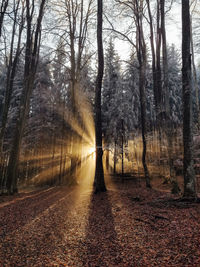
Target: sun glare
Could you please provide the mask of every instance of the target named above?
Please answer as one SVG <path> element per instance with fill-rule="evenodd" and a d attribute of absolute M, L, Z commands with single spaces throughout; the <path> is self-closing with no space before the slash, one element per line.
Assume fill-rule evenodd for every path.
<path fill-rule="evenodd" d="M 95 147 L 90 147 L 88 150 L 88 154 L 90 155 L 94 153 L 96 151 Z"/>
<path fill-rule="evenodd" d="M 59 183 L 68 179 L 69 175 L 74 175 L 79 181 L 87 179 L 91 181 L 94 179 L 95 161 L 95 127 L 92 108 L 90 102 L 87 97 L 81 90 L 80 88 L 76 88 L 75 103 L 76 112 L 73 115 L 73 112 L 67 109 L 63 109 L 63 106 L 58 106 L 55 111 L 65 122 L 71 128 L 71 132 L 65 133 L 63 132 L 62 138 L 56 138 L 52 144 L 52 146 L 47 149 L 43 149 L 41 154 L 34 151 L 23 155 L 20 160 L 21 160 L 22 167 L 25 166 L 27 170 L 31 170 L 33 174 L 29 180 L 31 184 L 39 184 L 58 181 Z M 76 168 L 72 165 L 76 160 Z M 29 172 L 27 171 L 26 175 L 28 179 Z M 37 171 L 32 171 L 36 169 L 37 167 Z M 81 161 L 81 164 L 78 162 Z"/>

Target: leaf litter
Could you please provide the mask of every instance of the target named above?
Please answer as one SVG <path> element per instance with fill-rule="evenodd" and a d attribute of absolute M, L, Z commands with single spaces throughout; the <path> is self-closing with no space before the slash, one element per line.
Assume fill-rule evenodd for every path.
<path fill-rule="evenodd" d="M 136 183 L 131 180 L 124 183 L 120 182 L 109 184 L 107 192 L 96 195 L 92 193 L 92 188 L 87 189 L 77 186 L 73 188 L 61 187 L 55 187 L 50 190 L 28 193 L 24 196 L 14 196 L 7 199 L 2 198 L 3 204 L 0 208 L 0 266 L 67 266 L 71 267 L 88 266 L 106 266 L 110 267 L 115 266 L 200 266 L 200 214 L 199 203 L 183 203 L 171 200 L 177 199 L 168 192 L 146 189 L 144 182 Z"/>

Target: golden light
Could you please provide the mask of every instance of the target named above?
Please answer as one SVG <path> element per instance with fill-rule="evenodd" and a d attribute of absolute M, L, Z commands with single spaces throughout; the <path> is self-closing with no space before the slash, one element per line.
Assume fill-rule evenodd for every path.
<path fill-rule="evenodd" d="M 88 150 L 88 154 L 90 155 L 94 153 L 95 153 L 96 150 L 95 147 L 90 147 Z"/>
<path fill-rule="evenodd" d="M 39 144 L 38 146 L 38 151 L 34 149 L 34 150 L 20 157 L 22 168 L 26 167 L 26 176 L 29 177 L 29 171 L 31 176 L 29 179 L 30 184 L 36 184 L 58 181 L 66 181 L 74 170 L 74 175 L 79 182 L 88 180 L 92 184 L 95 173 L 95 158 L 96 154 L 95 141 L 95 125 L 93 115 L 93 111 L 91 103 L 88 99 L 87 95 L 80 88 L 76 88 L 75 93 L 75 102 L 76 112 L 75 114 L 68 108 L 62 105 L 58 106 L 54 112 L 70 127 L 72 131 L 70 132 L 63 130 L 62 136 L 57 137 L 55 136 L 51 146 L 43 150 Z M 72 160 L 77 162 L 76 168 L 72 171 Z M 78 162 L 81 161 L 81 164 Z"/>

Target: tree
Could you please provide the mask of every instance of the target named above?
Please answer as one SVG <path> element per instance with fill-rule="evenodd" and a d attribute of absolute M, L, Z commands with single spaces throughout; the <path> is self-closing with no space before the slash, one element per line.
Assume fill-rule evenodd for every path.
<path fill-rule="evenodd" d="M 103 6 L 103 1 L 101 0 L 97 0 L 98 7 L 97 8 L 97 37 L 98 59 L 98 71 L 96 83 L 95 98 L 95 124 L 96 146 L 96 160 L 95 179 L 94 183 L 95 189 L 95 193 L 101 192 L 105 192 L 106 188 L 104 180 L 104 175 L 102 159 L 103 154 L 102 145 L 102 131 L 101 110 L 101 96 L 102 82 L 104 71 L 104 58 L 103 49 L 102 30 L 103 18 L 102 20 Z"/>
<path fill-rule="evenodd" d="M 8 6 L 9 0 L 2 0 L 1 4 L 0 5 L 0 36 L 1 38 L 2 30 L 3 22 L 6 11 Z"/>
<path fill-rule="evenodd" d="M 102 125 L 104 140 L 104 144 L 106 148 L 106 165 L 108 170 L 109 162 L 109 151 L 113 140 L 116 144 L 119 136 L 119 120 L 121 126 L 122 112 L 122 107 L 123 103 L 120 97 L 123 90 L 120 71 L 119 58 L 114 48 L 113 38 L 111 38 L 106 52 L 105 59 L 106 57 L 105 64 L 105 72 L 103 81 L 102 96 Z M 116 157 L 116 153 L 114 151 L 114 171 L 115 169 Z"/>
<path fill-rule="evenodd" d="M 151 187 L 150 183 L 150 179 L 148 169 L 146 162 L 146 149 L 147 145 L 146 132 L 147 134 L 146 125 L 146 94 L 145 90 L 146 82 L 146 72 L 147 60 L 146 45 L 144 33 L 143 19 L 144 17 L 144 1 L 140 0 L 134 1 L 127 1 L 115 0 L 116 3 L 123 7 L 123 11 L 127 11 L 130 12 L 128 16 L 132 18 L 136 27 L 135 42 L 133 42 L 129 34 L 129 29 L 127 33 L 123 33 L 117 30 L 115 30 L 111 22 L 109 22 L 112 31 L 121 36 L 130 43 L 132 47 L 136 50 L 138 63 L 139 67 L 138 66 L 139 74 L 139 84 L 140 100 L 141 122 L 142 133 L 143 147 L 143 153 L 142 160 L 146 181 L 146 186 Z"/>
<path fill-rule="evenodd" d="M 17 122 L 11 150 L 10 155 L 8 166 L 7 178 L 6 185 L 8 193 L 12 194 L 18 191 L 17 186 L 17 181 L 18 165 L 20 153 L 22 139 L 26 120 L 26 117 L 28 113 L 31 93 L 34 85 L 34 80 L 38 62 L 39 50 L 40 46 L 41 34 L 41 27 L 45 4 L 46 0 L 42 0 L 40 4 L 38 13 L 37 22 L 35 28 L 33 26 L 35 5 L 31 5 L 30 1 L 26 0 L 26 24 L 27 22 L 26 29 L 27 27 L 26 36 L 26 49 L 25 56 L 24 77 L 24 81 L 19 110 L 19 116 Z"/>
<path fill-rule="evenodd" d="M 195 49 L 194 36 L 193 25 L 195 21 L 196 17 L 195 16 L 196 14 L 198 19 L 199 18 L 199 14 L 197 0 L 193 0 L 190 4 L 191 13 L 190 16 L 190 20 L 191 40 L 191 44 L 192 62 L 192 66 L 193 82 L 195 90 L 196 108 L 197 118 L 194 119 L 197 119 L 197 128 L 200 129 L 200 111 L 199 88 L 197 78 L 197 71 L 195 61 Z M 200 4 L 199 7 L 200 9 Z M 199 24 L 198 21 L 197 23 Z"/>
<path fill-rule="evenodd" d="M 122 171 L 123 169 L 123 147 L 125 142 L 127 141 L 130 134 L 133 131 L 139 126 L 139 121 L 140 108 L 138 84 L 138 63 L 136 59 L 132 53 L 130 60 L 127 63 L 127 65 L 124 71 L 120 68 L 120 59 L 114 48 L 114 40 L 115 39 L 111 38 L 106 52 L 105 59 L 105 71 L 103 83 L 102 100 L 102 121 L 104 141 L 107 150 L 106 157 L 106 166 L 108 166 L 109 158 L 109 154 L 108 150 L 112 147 L 114 151 L 113 159 L 113 170 L 115 174 L 116 168 L 116 162 L 118 157 L 120 156 L 122 161 Z"/>
<path fill-rule="evenodd" d="M 54 160 L 56 148 L 60 146 L 59 150 L 60 156 L 60 162 L 59 181 L 60 184 L 63 177 L 63 170 L 65 157 L 64 153 L 66 149 L 64 145 L 66 137 L 65 129 L 66 130 L 65 124 L 66 110 L 67 110 L 66 106 L 69 105 L 70 85 L 70 74 L 68 69 L 66 66 L 66 59 L 65 46 L 62 39 L 60 39 L 57 46 L 56 53 L 52 66 L 53 90 L 52 114 L 52 122 L 54 129 L 52 133 L 52 160 Z M 67 182 L 69 183 L 73 182 L 74 178 L 73 180 L 70 176 Z M 54 164 L 52 161 L 52 175 L 54 172 L 53 168 Z M 68 132 L 70 133 L 70 127 L 68 127 Z M 71 159 L 72 157 L 75 155 L 71 155 Z"/>
<path fill-rule="evenodd" d="M 191 69 L 191 52 L 190 54 L 191 42 L 190 19 L 190 9 L 189 0 L 182 0 L 182 80 L 183 102 L 183 138 L 184 154 L 184 158 L 183 162 L 184 166 L 183 170 L 184 174 L 184 197 L 189 198 L 196 198 L 196 182 L 194 169 L 193 165 L 192 146 L 193 141 L 192 118 L 192 113 L 191 104 L 192 98 Z"/>
<path fill-rule="evenodd" d="M 180 191 L 174 173 L 173 155 L 173 151 L 172 142 L 173 142 L 172 121 L 170 110 L 170 101 L 169 80 L 168 60 L 167 45 L 166 33 L 165 18 L 165 7 L 166 3 L 165 0 L 160 0 L 160 4 L 161 24 L 161 28 L 162 48 L 162 55 L 163 75 L 163 87 L 164 107 L 164 117 L 166 124 L 166 126 L 164 126 L 164 130 L 166 135 L 168 145 L 167 147 L 169 166 L 169 174 L 170 180 L 173 186 L 172 191 L 172 192 L 177 193 Z"/>
<path fill-rule="evenodd" d="M 24 25 L 24 6 L 22 6 L 21 11 L 21 15 L 20 22 L 17 21 L 18 11 L 19 13 L 20 7 L 20 0 L 18 0 L 16 4 L 14 1 L 13 14 L 14 12 L 13 23 L 11 40 L 10 49 L 10 53 L 8 63 L 7 73 L 7 77 L 5 93 L 5 98 L 3 108 L 2 117 L 2 121 L 0 131 L 0 151 L 2 151 L 2 149 L 4 138 L 6 127 L 10 105 L 13 90 L 13 86 L 16 73 L 17 66 L 19 59 L 19 57 L 22 51 L 21 46 L 21 41 L 22 33 Z M 19 22 L 19 30 L 17 44 L 16 51 L 14 55 L 14 46 L 16 31 L 17 25 Z"/>
<path fill-rule="evenodd" d="M 146 73 L 147 56 L 146 53 L 146 45 L 144 36 L 143 21 L 143 14 L 142 14 L 144 6 L 143 5 L 143 1 L 139 2 L 140 1 L 136 1 L 135 12 L 135 18 L 137 30 L 136 35 L 137 40 L 136 41 L 136 45 L 137 55 L 139 66 L 139 84 L 140 98 L 141 120 L 142 135 L 143 145 L 143 149 L 142 160 L 147 187 L 151 188 L 150 179 L 148 169 L 146 162 L 146 132 L 147 134 L 146 125 L 146 95 L 145 91 Z"/>
<path fill-rule="evenodd" d="M 59 26 L 62 38 L 63 44 L 65 47 L 66 52 L 66 56 L 69 61 L 70 96 L 71 106 L 71 125 L 75 121 L 82 127 L 80 119 L 80 113 L 78 99 L 81 89 L 80 81 L 81 77 L 81 73 L 83 69 L 85 64 L 87 64 L 88 58 L 83 56 L 85 51 L 88 38 L 88 32 L 90 24 L 91 17 L 93 16 L 93 0 L 86 1 L 82 0 L 74 1 L 70 0 L 68 1 L 62 1 L 56 2 L 55 6 L 59 8 L 57 14 L 59 18 Z M 73 177 L 71 183 L 76 183 L 75 173 L 78 165 L 80 164 L 80 151 L 77 147 L 77 145 L 81 146 L 82 140 L 81 134 L 76 132 L 77 131 L 72 131 L 71 140 L 72 149 L 71 162 L 71 177 Z M 64 21 L 64 27 L 62 26 Z"/>
<path fill-rule="evenodd" d="M 150 32 L 150 40 L 152 59 L 152 73 L 153 81 L 154 99 L 155 103 L 156 115 L 157 129 L 160 129 L 161 125 L 162 113 L 163 99 L 162 94 L 163 94 L 162 90 L 162 86 L 161 59 L 161 43 L 162 39 L 161 30 L 161 5 L 160 0 L 156 0 L 156 32 L 154 29 L 154 21 L 152 13 L 150 1 L 146 0 L 147 4 Z M 162 22 L 163 24 L 163 19 Z"/>
<path fill-rule="evenodd" d="M 106 145 L 108 145 L 113 131 L 114 131 L 112 122 L 113 120 L 111 119 L 113 114 L 112 109 L 116 110 L 117 107 L 115 103 L 116 102 L 116 98 L 115 98 L 118 92 L 119 82 L 120 78 L 119 59 L 115 51 L 113 41 L 111 38 L 105 55 L 106 60 L 105 61 L 105 67 L 103 83 L 102 94 L 102 122 L 104 138 Z"/>
<path fill-rule="evenodd" d="M 126 106 L 125 110 L 126 112 L 126 117 L 128 120 L 127 124 L 129 129 L 129 131 L 134 131 L 140 127 L 140 102 L 139 83 L 138 62 L 137 58 L 133 52 L 132 52 L 130 56 L 130 58 L 128 62 L 123 76 L 124 89 L 124 95 L 126 103 L 125 102 Z"/>
<path fill-rule="evenodd" d="M 176 48 L 174 44 L 172 44 L 168 49 L 168 74 L 169 80 L 168 84 L 169 88 L 169 96 L 170 114 L 172 126 L 177 127 L 181 125 L 182 117 L 181 111 L 182 109 L 182 97 L 181 78 L 182 80 L 181 73 L 181 57 L 179 52 Z"/>

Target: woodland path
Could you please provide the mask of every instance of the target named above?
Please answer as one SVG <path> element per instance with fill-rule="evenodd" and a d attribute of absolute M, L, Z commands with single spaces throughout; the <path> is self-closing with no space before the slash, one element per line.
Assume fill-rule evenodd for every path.
<path fill-rule="evenodd" d="M 83 266 L 123 266 L 200 266 L 200 209 L 198 204 L 175 202 L 170 201 L 171 194 L 145 189 L 143 182 L 137 180 L 122 182 L 113 178 L 112 183 L 107 181 L 109 191 L 96 195 L 92 193 L 91 180 L 73 188 L 61 187 L 56 187 L 29 193 L 23 193 L 5 200 L 0 205 L 0 266 L 72 266 L 76 267 Z"/>

